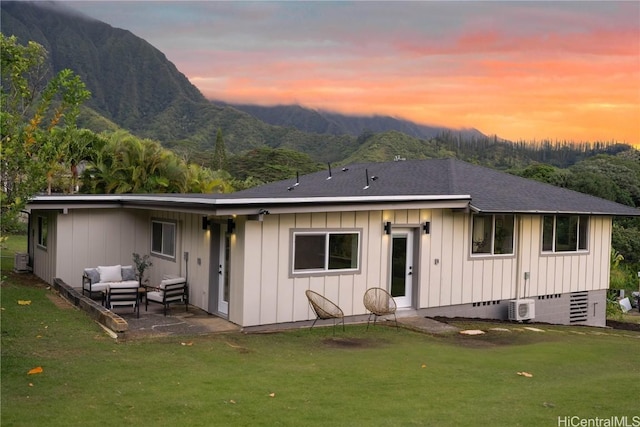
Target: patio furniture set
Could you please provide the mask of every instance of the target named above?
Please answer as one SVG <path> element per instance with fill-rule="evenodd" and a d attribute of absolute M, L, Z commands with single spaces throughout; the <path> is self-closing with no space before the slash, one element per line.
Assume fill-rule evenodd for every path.
<path fill-rule="evenodd" d="M 144 299 L 145 305 L 145 311 L 147 311 L 149 302 L 162 304 L 165 317 L 171 303 L 183 303 L 188 311 L 188 286 L 185 278 L 179 277 L 165 277 L 158 286 L 143 285 L 137 280 L 133 266 L 113 265 L 115 266 L 99 266 L 95 268 L 86 268 L 83 273 L 82 280 L 82 294 L 88 293 L 90 299 L 96 293 L 100 294 L 103 305 L 110 309 L 121 306 L 131 306 L 139 318 L 140 305 Z"/>
<path fill-rule="evenodd" d="M 100 266 L 93 268 L 85 268 L 82 277 L 82 294 L 88 293 L 90 298 L 96 293 L 100 294 L 103 306 L 110 309 L 121 306 L 131 306 L 138 318 L 142 300 L 145 300 L 145 311 L 147 311 L 149 302 L 162 304 L 165 317 L 171 303 L 185 303 L 185 310 L 188 310 L 188 289 L 186 279 L 181 277 L 165 277 L 158 286 L 142 285 L 136 277 L 136 273 L 133 266 L 112 265 L 114 266 Z M 377 287 L 368 289 L 364 294 L 363 301 L 366 309 L 370 312 L 367 324 L 367 330 L 373 315 L 375 325 L 378 317 L 390 315 L 394 316 L 397 329 L 397 319 L 395 314 L 397 306 L 394 299 L 386 290 Z M 311 329 L 319 319 L 334 319 L 334 335 L 336 324 L 342 323 L 344 331 L 344 313 L 340 307 L 325 297 L 311 290 L 306 290 L 306 296 L 316 316 Z"/>

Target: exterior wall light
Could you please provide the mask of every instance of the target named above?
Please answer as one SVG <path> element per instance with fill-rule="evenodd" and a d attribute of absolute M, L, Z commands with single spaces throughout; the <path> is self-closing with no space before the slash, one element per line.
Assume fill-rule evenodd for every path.
<path fill-rule="evenodd" d="M 425 222 L 422 227 L 423 229 L 424 234 L 430 234 L 430 222 Z"/>
<path fill-rule="evenodd" d="M 391 234 L 392 226 L 391 222 L 385 222 L 384 225 L 384 230 L 385 234 L 389 235 Z"/>
<path fill-rule="evenodd" d="M 232 218 L 228 218 L 230 219 L 227 219 L 227 234 L 233 234 L 235 230 L 236 225 L 233 219 Z"/>

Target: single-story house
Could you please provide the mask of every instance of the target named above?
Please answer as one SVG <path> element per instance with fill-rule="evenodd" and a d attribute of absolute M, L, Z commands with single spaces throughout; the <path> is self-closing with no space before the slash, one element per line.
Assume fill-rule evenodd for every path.
<path fill-rule="evenodd" d="M 167 275 L 187 277 L 190 303 L 245 328 L 304 321 L 315 319 L 304 292 L 310 288 L 338 304 L 347 316 L 366 315 L 362 296 L 370 287 L 382 287 L 392 292 L 401 311 L 415 315 L 530 320 L 562 324 L 605 326 L 606 293 L 609 283 L 612 218 L 616 216 L 640 216 L 638 209 L 453 159 L 356 164 L 318 172 L 230 194 L 173 194 L 39 195 L 30 200 L 30 261 L 35 274 L 49 283 L 59 277 L 71 286 L 80 287 L 83 269 L 100 265 L 132 264 L 132 253 L 150 254 L 153 264 L 148 275 L 151 283 L 158 283 Z"/>

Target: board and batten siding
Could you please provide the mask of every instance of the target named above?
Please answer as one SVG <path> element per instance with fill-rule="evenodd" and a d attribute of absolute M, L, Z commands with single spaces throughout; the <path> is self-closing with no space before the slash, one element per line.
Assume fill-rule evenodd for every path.
<path fill-rule="evenodd" d="M 387 287 L 390 260 L 389 255 L 391 236 L 384 235 L 383 222 L 390 221 L 397 227 L 411 227 L 417 230 L 422 222 L 431 219 L 431 210 L 393 210 L 389 211 L 372 211 L 312 213 L 265 215 L 262 221 L 246 221 L 244 237 L 244 313 L 241 324 L 249 326 L 310 320 L 316 318 L 304 293 L 308 289 L 318 292 L 339 305 L 346 315 L 357 315 L 366 313 L 363 301 L 364 292 L 371 287 Z M 291 230 L 298 229 L 339 230 L 361 230 L 360 251 L 360 272 L 352 273 L 298 277 L 291 277 Z M 235 253 L 234 258 L 238 259 L 239 254 Z"/>
<path fill-rule="evenodd" d="M 305 290 L 311 289 L 325 296 L 340 306 L 347 316 L 367 314 L 362 302 L 363 293 L 370 287 L 388 287 L 391 236 L 384 234 L 383 223 L 389 221 L 396 227 L 415 229 L 416 245 L 414 271 L 416 276 L 414 305 L 416 309 L 496 301 L 588 290 L 607 289 L 608 282 L 611 217 L 590 217 L 589 251 L 583 253 L 541 254 L 541 215 L 516 215 L 515 255 L 505 256 L 471 256 L 470 245 L 471 218 L 469 214 L 445 209 L 402 210 L 265 215 L 262 221 L 246 221 L 243 233 L 244 248 L 233 254 L 236 263 L 242 263 L 242 278 L 244 285 L 242 295 L 242 316 L 236 322 L 246 326 L 312 320 L 315 316 L 306 299 Z M 291 229 L 362 229 L 360 272 L 308 277 L 291 277 Z M 424 234 L 420 226 L 426 221 L 431 222 L 430 234 Z M 524 272 L 529 273 L 529 280 L 524 280 Z M 231 281 L 237 284 L 237 277 Z"/>
<path fill-rule="evenodd" d="M 269 215 L 264 216 L 263 221 L 249 221 L 245 222 L 244 245 L 243 292 L 244 306 L 242 324 L 248 326 L 308 320 L 315 318 L 305 294 L 306 289 L 314 290 L 340 305 L 346 315 L 364 313 L 362 298 L 367 288 L 380 285 L 379 276 L 386 273 L 386 261 L 381 261 L 382 212 L 376 212 L 342 212 Z M 360 244 L 361 257 L 359 273 L 348 273 L 336 275 L 291 277 L 291 236 L 290 231 L 295 229 L 362 229 Z M 239 254 L 234 253 L 231 260 L 237 260 Z M 237 280 L 232 278 L 232 284 Z"/>
<path fill-rule="evenodd" d="M 133 265 L 131 254 L 136 250 L 148 245 L 140 242 L 148 240 L 148 233 L 141 231 L 142 218 L 133 211 L 126 211 L 115 209 L 71 209 L 66 213 L 61 213 L 50 211 L 34 211 L 34 215 L 38 216 L 43 212 L 53 216 L 55 220 L 49 220 L 49 231 L 51 238 L 48 246 L 54 250 L 55 260 L 45 260 L 38 256 L 38 250 L 35 254 L 34 267 L 37 275 L 49 283 L 53 283 L 53 278 L 60 278 L 70 285 L 79 289 L 82 285 L 82 275 L 85 268 L 103 265 Z M 51 268 L 51 274 L 45 275 L 39 271 L 44 268 Z M 51 267 L 45 267 L 51 262 L 55 264 Z"/>
<path fill-rule="evenodd" d="M 189 286 L 189 303 L 208 311 L 213 311 L 208 308 L 210 256 L 210 246 L 211 230 L 202 230 L 202 215 L 187 213 L 154 210 L 146 212 L 146 228 L 148 233 L 147 244 L 147 249 L 143 254 L 151 254 L 150 247 L 151 243 L 150 232 L 152 220 L 164 220 L 176 223 L 176 238 L 175 259 L 169 259 L 152 255 L 151 260 L 153 264 L 147 275 L 150 285 L 159 284 L 165 276 L 177 276 L 187 278 Z M 185 253 L 189 253 L 187 261 L 185 258 Z"/>
<path fill-rule="evenodd" d="M 31 224 L 29 232 L 32 240 L 33 248 L 33 273 L 49 284 L 53 284 L 53 280 L 56 276 L 56 264 L 59 257 L 56 247 L 58 239 L 58 231 L 56 219 L 58 212 L 54 211 L 39 210 L 31 212 Z M 47 219 L 47 244 L 46 249 L 38 244 L 38 217 Z"/>
<path fill-rule="evenodd" d="M 54 278 L 60 278 L 73 287 L 81 288 L 83 269 L 103 265 L 133 265 L 132 253 L 150 254 L 151 240 L 151 219 L 175 221 L 177 225 L 176 246 L 176 257 L 172 260 L 151 256 L 152 265 L 145 275 L 150 285 L 158 285 L 165 275 L 188 277 L 191 304 L 208 310 L 210 232 L 202 230 L 202 215 L 172 212 L 129 209 L 106 209 L 70 209 L 65 214 L 54 211 L 42 210 L 33 210 L 31 232 L 37 243 L 37 217 L 42 216 L 48 218 L 48 235 L 47 250 L 36 246 L 34 250 L 34 273 L 50 284 Z M 189 261 L 184 260 L 184 252 L 189 252 Z"/>
<path fill-rule="evenodd" d="M 522 220 L 523 234 L 525 238 L 520 246 L 522 254 L 522 272 L 530 272 L 530 278 L 526 286 L 526 290 L 519 297 L 528 297 L 607 289 L 609 285 L 610 255 L 612 224 L 612 218 L 605 216 L 591 216 L 589 222 L 588 251 L 580 253 L 565 253 L 541 254 L 541 240 L 542 220 L 541 216 L 525 216 Z M 524 278 L 521 282 L 521 289 L 524 290 Z"/>
<path fill-rule="evenodd" d="M 611 240 L 611 217 L 590 216 L 588 251 L 579 253 L 565 253 L 543 254 L 541 250 L 542 232 L 542 217 L 538 215 L 516 215 L 516 230 L 515 255 L 502 257 L 490 256 L 470 256 L 470 218 L 468 214 L 451 213 L 441 210 L 433 210 L 430 239 L 421 239 L 424 245 L 422 249 L 419 309 L 452 305 L 497 301 L 592 290 L 607 289 L 609 285 L 609 251 Z M 525 280 L 525 273 L 529 273 L 529 279 Z"/>

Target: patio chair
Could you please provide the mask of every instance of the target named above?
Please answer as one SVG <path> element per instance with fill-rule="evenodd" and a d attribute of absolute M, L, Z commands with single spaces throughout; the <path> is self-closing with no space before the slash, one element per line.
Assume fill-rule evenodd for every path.
<path fill-rule="evenodd" d="M 174 278 L 162 280 L 159 287 L 147 287 L 148 292 L 146 293 L 145 304 L 145 311 L 147 311 L 149 302 L 161 304 L 163 305 L 164 314 L 166 317 L 169 307 L 169 305 L 173 303 L 184 303 L 185 307 L 185 311 L 188 311 L 188 289 L 186 279 L 182 278 Z"/>
<path fill-rule="evenodd" d="M 137 284 L 132 286 L 113 286 L 109 287 L 105 290 L 106 294 L 106 305 L 111 311 L 117 306 L 132 306 L 137 317 L 139 319 L 140 293 L 138 285 Z"/>
<path fill-rule="evenodd" d="M 316 318 L 311 327 L 312 329 L 318 319 L 333 319 L 334 323 L 333 333 L 335 336 L 335 329 L 336 323 L 342 322 L 343 330 L 345 330 L 344 321 L 344 314 L 340 307 L 325 297 L 311 290 L 306 290 L 305 293 L 313 310 L 316 315 Z"/>
<path fill-rule="evenodd" d="M 383 316 L 387 316 L 393 314 L 397 330 L 398 328 L 396 313 L 397 306 L 393 297 L 385 290 L 381 288 L 376 287 L 368 289 L 365 293 L 363 300 L 365 308 L 370 312 L 367 324 L 367 331 L 369 326 L 370 321 L 372 314 L 374 317 L 374 326 L 375 326 L 377 318 Z"/>

